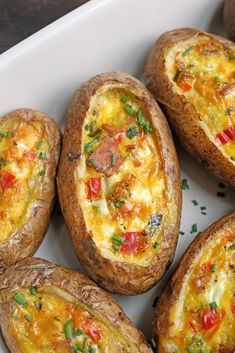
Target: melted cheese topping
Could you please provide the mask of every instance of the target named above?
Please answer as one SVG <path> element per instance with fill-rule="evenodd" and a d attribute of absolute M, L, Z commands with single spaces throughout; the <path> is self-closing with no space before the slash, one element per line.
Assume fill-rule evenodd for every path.
<path fill-rule="evenodd" d="M 108 88 L 92 98 L 90 109 L 84 121 L 82 136 L 82 144 L 83 148 L 79 166 L 76 171 L 77 187 L 77 194 L 84 214 L 87 230 L 91 232 L 94 241 L 104 257 L 116 260 L 140 264 L 144 266 L 149 265 L 161 245 L 161 241 L 163 237 L 163 225 L 168 216 L 166 189 L 166 183 L 164 175 L 163 164 L 155 137 L 153 132 L 143 133 L 137 121 L 137 113 L 140 109 L 145 123 L 151 120 L 146 109 L 132 93 L 120 88 Z M 87 164 L 91 154 L 86 153 L 86 145 L 95 139 L 89 136 L 89 128 L 95 124 L 96 129 L 101 130 L 98 142 L 92 146 L 93 153 L 106 136 L 117 136 L 121 131 L 121 138 L 117 145 L 118 151 L 122 158 L 122 162 L 118 171 L 109 176 L 103 174 Z M 139 253 L 123 253 L 113 239 L 114 234 L 121 235 L 127 232 L 140 232 L 142 245 Z M 87 181 L 93 177 L 101 177 L 101 194 L 95 199 L 88 199 Z M 151 229 L 151 236 L 143 234 L 149 230 L 151 217 L 155 215 L 160 215 L 161 222 Z M 134 115 L 130 115 L 124 108 L 128 104 L 133 109 Z M 135 137 L 128 137 L 128 130 L 134 127 Z M 126 101 L 122 102 L 121 97 L 125 97 Z"/>
<path fill-rule="evenodd" d="M 166 60 L 166 69 L 169 77 L 177 93 L 185 96 L 195 107 L 200 117 L 198 123 L 204 130 L 209 137 L 220 150 L 224 154 L 234 162 L 235 160 L 235 50 L 228 49 L 220 42 L 204 34 L 200 34 L 186 41 L 178 43 L 168 48 L 165 54 Z"/>
<path fill-rule="evenodd" d="M 45 287 L 41 288 L 25 288 L 14 294 L 13 299 L 14 303 L 10 318 L 10 326 L 21 352 L 26 353 L 95 353 L 111 352 L 138 353 L 139 349 L 126 337 L 122 336 L 116 327 L 109 322 L 90 310 L 73 296 L 57 287 Z"/>
<path fill-rule="evenodd" d="M 235 348 L 235 224 L 230 230 L 220 231 L 211 241 L 206 244 L 194 263 L 185 277 L 184 282 L 177 301 L 169 310 L 169 315 L 170 323 L 167 334 L 159 337 L 159 343 L 165 348 L 165 352 L 174 353 L 178 352 L 203 353 L 215 353 L 224 351 L 232 353 Z"/>
<path fill-rule="evenodd" d="M 6 121 L 0 121 L 0 231 L 0 243 L 3 243 L 17 231 L 25 222 L 30 205 L 36 196 L 39 183 L 45 172 L 45 161 L 47 148 L 47 144 L 44 138 L 44 131 L 42 126 L 38 123 L 30 124 L 18 118 L 13 118 Z"/>

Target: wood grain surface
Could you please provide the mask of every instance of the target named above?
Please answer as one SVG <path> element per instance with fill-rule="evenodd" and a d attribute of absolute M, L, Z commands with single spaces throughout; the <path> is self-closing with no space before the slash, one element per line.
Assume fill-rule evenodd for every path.
<path fill-rule="evenodd" d="M 88 1 L 89 0 L 0 0 L 0 54 L 17 43 L 55 20 Z"/>

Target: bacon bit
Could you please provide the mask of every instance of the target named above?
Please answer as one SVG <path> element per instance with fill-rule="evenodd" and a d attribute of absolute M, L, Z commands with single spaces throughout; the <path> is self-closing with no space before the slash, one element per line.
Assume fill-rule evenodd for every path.
<path fill-rule="evenodd" d="M 29 150 L 25 152 L 24 153 L 25 158 L 31 161 L 35 160 L 36 156 L 37 156 L 37 152 L 34 150 Z"/>
<path fill-rule="evenodd" d="M 101 188 L 101 178 L 99 177 L 92 177 L 94 178 L 90 178 L 87 183 L 88 191 L 88 198 L 91 199 L 95 198 L 100 194 Z"/>
<path fill-rule="evenodd" d="M 234 315 L 235 315 L 235 297 L 233 297 L 232 301 L 231 310 Z"/>
<path fill-rule="evenodd" d="M 221 317 L 216 310 L 217 309 L 210 309 L 212 308 L 205 310 L 202 315 L 202 325 L 205 330 L 207 330 L 211 329 L 211 328 L 216 326 L 220 323 L 221 319 Z"/>
<path fill-rule="evenodd" d="M 217 132 L 216 138 L 216 142 L 219 144 L 225 144 L 230 142 L 230 141 L 235 139 L 235 126 L 232 126 L 228 128 L 218 133 Z"/>
<path fill-rule="evenodd" d="M 99 328 L 91 327 L 89 329 L 85 330 L 85 333 L 90 337 L 93 342 L 96 342 L 101 340 L 103 335 L 101 330 Z"/>
<path fill-rule="evenodd" d="M 114 140 L 116 144 L 119 144 L 124 136 L 125 136 L 125 129 L 118 129 L 115 127 L 111 126 L 107 124 L 103 124 L 101 127 L 104 131 L 108 133 Z"/>
<path fill-rule="evenodd" d="M 121 253 L 129 255 L 131 254 L 136 255 L 145 250 L 148 244 L 147 241 L 147 240 L 145 236 L 144 237 L 142 232 L 125 232 L 127 233 L 122 233 L 122 237 L 124 238 L 125 244 L 120 246 L 120 249 Z"/>
<path fill-rule="evenodd" d="M 181 87 L 184 92 L 186 92 L 190 91 L 192 87 L 190 87 L 192 86 L 187 83 L 183 83 Z"/>
<path fill-rule="evenodd" d="M 3 171 L 1 172 L 0 173 L 0 190 L 2 190 L 3 191 L 12 186 L 16 179 L 15 175 L 14 175 L 11 173 L 7 171 Z"/>

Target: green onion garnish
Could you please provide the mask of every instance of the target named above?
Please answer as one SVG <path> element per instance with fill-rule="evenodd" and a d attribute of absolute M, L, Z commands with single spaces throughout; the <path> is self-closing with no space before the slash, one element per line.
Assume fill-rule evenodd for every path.
<path fill-rule="evenodd" d="M 181 186 L 182 190 L 190 189 L 189 188 L 188 182 L 186 178 L 184 178 L 183 180 L 182 178 L 182 182 Z"/>
<path fill-rule="evenodd" d="M 42 308 L 42 304 L 35 302 L 34 301 L 34 305 L 37 310 L 40 310 Z"/>
<path fill-rule="evenodd" d="M 192 202 L 196 207 L 198 204 L 197 200 L 192 200 Z"/>
<path fill-rule="evenodd" d="M 217 264 L 213 264 L 212 266 L 212 270 L 211 270 L 213 274 L 215 272 L 217 268 Z"/>
<path fill-rule="evenodd" d="M 41 146 L 42 148 L 42 146 L 44 143 L 44 142 L 42 139 L 41 142 L 40 140 L 36 147 L 38 150 Z"/>
<path fill-rule="evenodd" d="M 115 234 L 112 238 L 114 244 L 119 245 L 123 245 L 125 244 L 125 240 L 124 237 Z"/>
<path fill-rule="evenodd" d="M 192 50 L 194 48 L 190 47 L 186 49 L 182 54 L 183 57 L 187 56 Z"/>
<path fill-rule="evenodd" d="M 39 171 L 38 175 L 40 176 L 44 176 L 46 171 L 44 170 L 46 169 Z"/>
<path fill-rule="evenodd" d="M 64 326 L 64 332 L 66 339 L 71 339 L 72 337 L 72 326 L 73 320 L 68 320 Z"/>
<path fill-rule="evenodd" d="M 216 83 L 220 82 L 220 76 L 216 76 L 215 75 L 214 80 Z"/>
<path fill-rule="evenodd" d="M 153 246 L 155 250 L 156 249 L 160 247 L 158 246 L 161 245 L 157 242 L 154 242 Z"/>
<path fill-rule="evenodd" d="M 96 144 L 96 143 L 100 140 L 96 138 L 90 141 L 90 142 L 85 145 L 85 147 L 84 147 L 86 152 L 89 153 L 91 152 L 92 148 L 92 146 Z"/>
<path fill-rule="evenodd" d="M 216 309 L 218 307 L 216 303 L 217 302 L 213 302 L 209 304 L 210 308 L 212 309 Z"/>
<path fill-rule="evenodd" d="M 85 127 L 84 127 L 87 132 L 89 129 L 89 125 L 87 124 L 86 123 Z"/>
<path fill-rule="evenodd" d="M 115 252 L 118 252 L 119 250 L 119 246 L 117 245 L 113 245 L 112 247 Z"/>
<path fill-rule="evenodd" d="M 135 112 L 132 107 L 128 104 L 124 107 L 124 108 L 127 113 L 132 116 L 136 115 L 135 114 Z"/>
<path fill-rule="evenodd" d="M 32 319 L 29 314 L 27 314 L 26 313 L 25 318 L 29 323 Z"/>
<path fill-rule="evenodd" d="M 96 353 L 97 351 L 98 350 L 94 347 L 93 346 L 90 350 L 90 353 Z"/>
<path fill-rule="evenodd" d="M 26 301 L 25 297 L 22 295 L 18 293 L 14 296 L 15 301 L 19 304 L 24 306 L 25 305 L 27 304 Z"/>
<path fill-rule="evenodd" d="M 152 337 L 151 342 L 151 344 L 154 349 L 156 349 L 157 346 L 155 341 Z"/>
<path fill-rule="evenodd" d="M 39 158 L 42 159 L 46 159 L 46 152 L 40 152 L 39 154 Z"/>
<path fill-rule="evenodd" d="M 83 330 L 80 328 L 78 328 L 78 329 L 74 331 L 73 335 L 76 336 L 81 336 L 83 334 Z"/>
<path fill-rule="evenodd" d="M 90 158 L 92 159 L 89 159 L 89 161 L 91 165 L 91 166 L 95 168 L 96 166 L 94 159 Z"/>
<path fill-rule="evenodd" d="M 137 121 L 138 123 L 141 128 L 142 128 L 144 124 L 142 112 L 140 109 L 138 110 Z"/>
<path fill-rule="evenodd" d="M 200 209 L 202 210 L 206 210 L 206 206 L 201 206 Z"/>
<path fill-rule="evenodd" d="M 200 353 L 211 353 L 209 352 L 204 348 L 201 348 Z"/>
<path fill-rule="evenodd" d="M 146 134 L 147 133 L 151 133 L 153 131 L 153 127 L 152 124 L 148 121 L 144 124 L 143 128 Z"/>
<path fill-rule="evenodd" d="M 179 230 L 179 234 L 183 236 L 185 233 L 186 232 L 180 231 Z"/>
<path fill-rule="evenodd" d="M 192 347 L 187 347 L 187 352 L 190 353 L 197 353 L 195 349 Z"/>
<path fill-rule="evenodd" d="M 112 155 L 111 160 L 111 166 L 114 167 L 115 165 L 116 156 L 114 155 Z"/>
<path fill-rule="evenodd" d="M 32 287 L 30 291 L 31 295 L 36 295 L 37 291 L 35 287 Z"/>
<path fill-rule="evenodd" d="M 120 100 L 122 103 L 126 103 L 127 101 L 127 97 L 123 95 L 120 99 Z"/>
<path fill-rule="evenodd" d="M 193 233 L 197 232 L 197 224 L 193 224 L 191 228 L 191 233 Z"/>
<path fill-rule="evenodd" d="M 174 76 L 173 80 L 175 83 L 178 79 L 181 72 L 180 70 L 177 70 Z"/>
<path fill-rule="evenodd" d="M 9 133 L 5 132 L 1 130 L 0 131 L 0 135 L 1 137 L 5 137 L 5 138 L 9 137 Z"/>
<path fill-rule="evenodd" d="M 229 60 L 235 60 L 235 55 L 230 55 L 229 58 Z"/>
<path fill-rule="evenodd" d="M 81 350 L 80 346 L 76 345 L 73 345 L 72 348 L 73 348 L 73 352 L 76 353 L 82 352 L 82 348 Z"/>

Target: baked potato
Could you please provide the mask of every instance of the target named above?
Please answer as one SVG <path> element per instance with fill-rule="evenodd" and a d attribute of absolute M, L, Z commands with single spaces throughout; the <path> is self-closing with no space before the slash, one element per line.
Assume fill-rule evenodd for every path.
<path fill-rule="evenodd" d="M 98 75 L 87 82 L 76 92 L 68 111 L 58 175 L 58 191 L 61 208 L 70 232 L 77 255 L 89 276 L 104 288 L 110 291 L 125 294 L 136 294 L 146 291 L 160 279 L 172 261 L 177 241 L 181 208 L 181 194 L 178 162 L 170 131 L 163 115 L 156 103 L 140 82 L 127 74 L 119 72 L 112 72 Z"/>
<path fill-rule="evenodd" d="M 235 1 L 233 0 L 225 0 L 224 3 L 224 10 L 223 14 L 224 20 L 225 28 L 230 38 L 234 41 L 235 39 Z"/>
<path fill-rule="evenodd" d="M 187 250 L 173 276 L 161 294 L 157 307 L 157 315 L 154 327 L 154 331 L 155 337 L 158 343 L 158 353 L 165 353 L 183 352 L 194 353 L 233 353 L 235 349 L 235 211 L 215 223 L 197 237 Z"/>
<path fill-rule="evenodd" d="M 0 272 L 6 266 L 15 263 L 19 260 L 32 255 L 37 249 L 43 239 L 47 229 L 55 195 L 55 177 L 59 157 L 61 136 L 59 128 L 53 120 L 43 113 L 28 109 L 20 109 L 9 113 L 0 119 Z"/>
<path fill-rule="evenodd" d="M 87 278 L 77 272 L 67 269 L 37 258 L 28 258 L 8 268 L 0 277 L 0 325 L 7 345 L 11 353 L 88 353 L 148 353 L 152 352 L 142 333 L 136 329 L 115 301 Z"/>
<path fill-rule="evenodd" d="M 182 145 L 194 156 L 218 177 L 228 185 L 235 187 L 235 44 L 221 37 L 189 28 L 170 31 L 163 34 L 156 42 L 149 55 L 145 70 L 145 79 L 147 86 L 162 106 Z"/>

